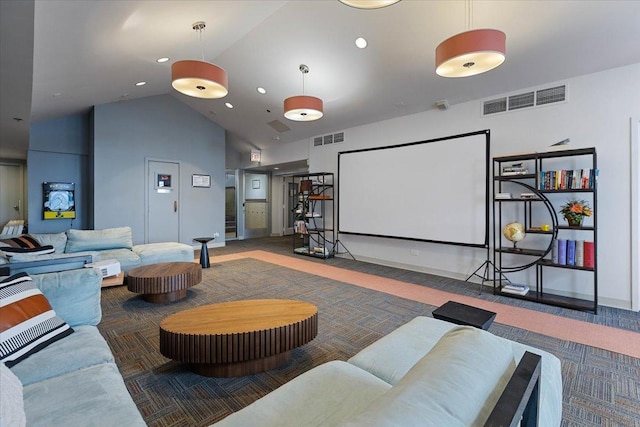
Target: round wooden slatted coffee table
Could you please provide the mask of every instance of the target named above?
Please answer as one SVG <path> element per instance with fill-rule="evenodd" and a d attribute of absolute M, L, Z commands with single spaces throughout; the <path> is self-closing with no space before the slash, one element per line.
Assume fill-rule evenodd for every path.
<path fill-rule="evenodd" d="M 188 288 L 201 282 L 202 278 L 202 267 L 198 264 L 191 262 L 170 262 L 149 265 L 138 267 L 131 270 L 127 273 L 126 282 L 128 290 L 137 293 L 141 294 L 146 301 L 154 303 L 163 303 L 175 301 L 186 297 Z"/>
<path fill-rule="evenodd" d="M 188 364 L 189 368 L 200 375 L 216 377 L 234 377 L 248 375 L 273 369 L 289 359 L 291 350 L 307 343 L 316 337 L 318 328 L 317 319 L 317 307 L 307 302 L 277 299 L 262 299 L 258 300 L 242 300 L 202 306 L 176 313 L 164 319 L 160 324 L 160 351 L 165 357 Z"/>

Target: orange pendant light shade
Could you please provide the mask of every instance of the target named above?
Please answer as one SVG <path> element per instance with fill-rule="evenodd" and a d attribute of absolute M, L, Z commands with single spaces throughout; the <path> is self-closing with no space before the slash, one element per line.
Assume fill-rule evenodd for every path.
<path fill-rule="evenodd" d="M 299 121 L 311 121 L 320 119 L 323 115 L 323 101 L 317 97 L 302 95 L 290 97 L 284 100 L 284 116 L 290 120 Z"/>
<path fill-rule="evenodd" d="M 445 77 L 463 77 L 475 75 L 488 71 L 501 65 L 505 61 L 506 43 L 506 35 L 502 31 L 491 29 L 479 29 L 464 32 L 451 37 L 441 43 L 436 49 L 436 74 Z"/>
<path fill-rule="evenodd" d="M 178 91 L 186 95 L 198 98 L 215 99 L 222 98 L 228 94 L 228 76 L 225 70 L 213 64 L 207 62 L 194 60 L 184 60 L 175 62 L 171 67 L 172 75 L 172 86 Z"/>

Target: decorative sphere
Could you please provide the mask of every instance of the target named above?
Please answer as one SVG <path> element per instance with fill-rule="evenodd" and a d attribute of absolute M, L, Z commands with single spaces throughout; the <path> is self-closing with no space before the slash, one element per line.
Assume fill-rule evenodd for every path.
<path fill-rule="evenodd" d="M 506 225 L 503 229 L 503 235 L 510 241 L 515 243 L 520 241 L 524 239 L 526 235 L 525 228 L 523 224 L 517 222 L 513 222 Z"/>

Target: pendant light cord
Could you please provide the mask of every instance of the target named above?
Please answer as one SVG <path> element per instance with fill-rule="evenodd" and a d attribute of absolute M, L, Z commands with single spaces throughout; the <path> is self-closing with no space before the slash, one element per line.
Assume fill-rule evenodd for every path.
<path fill-rule="evenodd" d="M 467 0 L 466 3 L 466 30 L 468 31 L 472 29 L 473 15 L 473 9 L 472 0 Z"/>
<path fill-rule="evenodd" d="M 204 54 L 203 39 L 203 34 L 204 28 L 200 28 L 198 31 L 200 40 L 201 52 L 202 61 L 205 62 Z"/>

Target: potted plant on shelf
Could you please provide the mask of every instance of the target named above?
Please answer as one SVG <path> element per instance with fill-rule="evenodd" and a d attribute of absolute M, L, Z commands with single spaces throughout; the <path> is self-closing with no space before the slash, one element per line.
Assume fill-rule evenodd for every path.
<path fill-rule="evenodd" d="M 582 226 L 583 218 L 592 215 L 592 211 L 588 204 L 585 200 L 580 200 L 574 199 L 569 201 L 563 205 L 559 212 L 562 214 L 567 221 L 570 227 L 578 227 Z"/>

